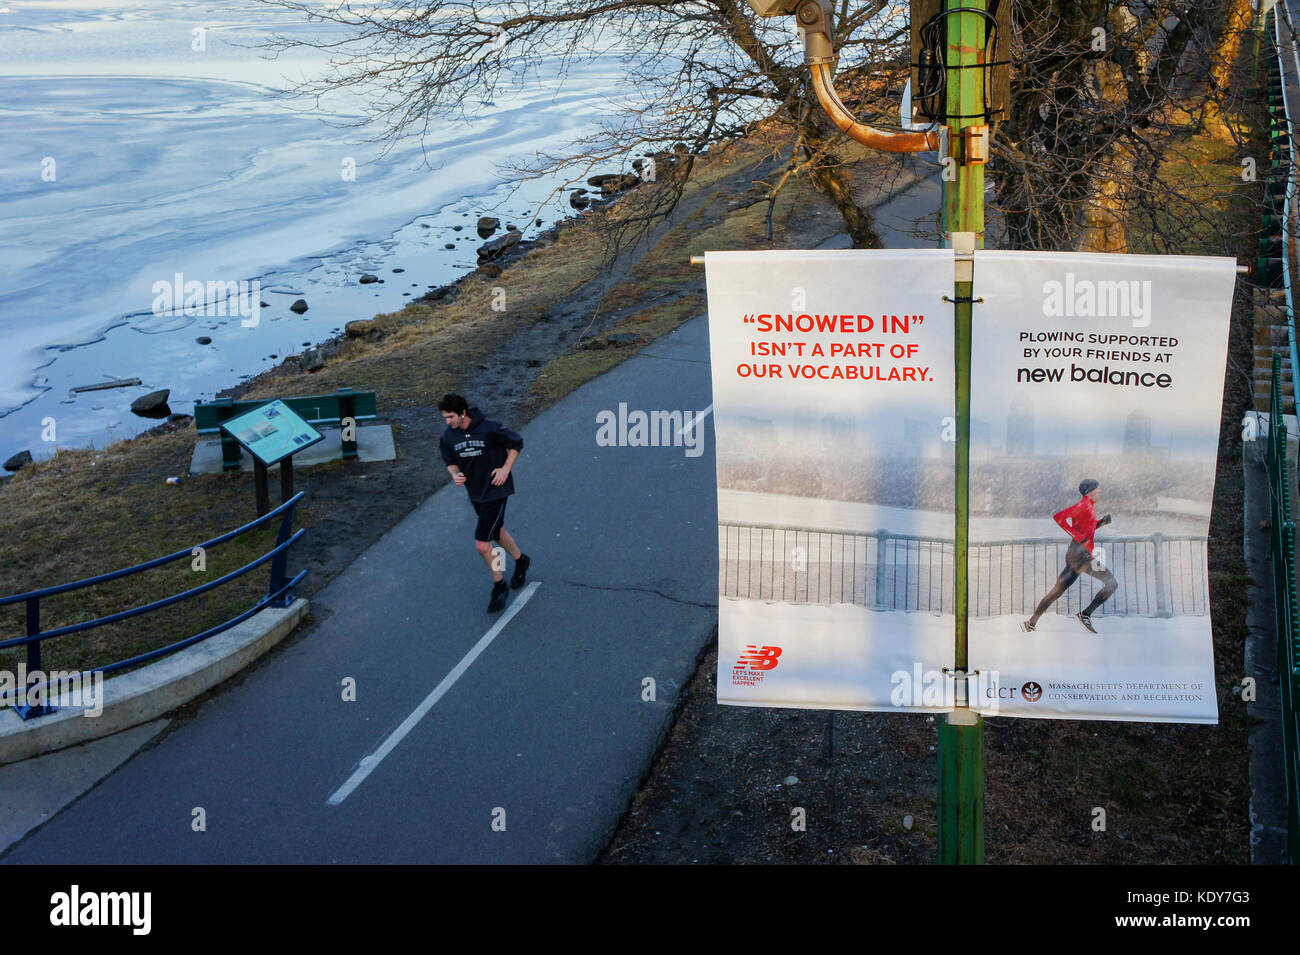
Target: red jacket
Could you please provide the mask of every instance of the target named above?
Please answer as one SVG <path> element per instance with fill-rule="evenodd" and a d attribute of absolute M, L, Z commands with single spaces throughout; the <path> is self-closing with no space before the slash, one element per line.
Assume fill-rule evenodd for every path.
<path fill-rule="evenodd" d="M 1071 538 L 1087 547 L 1089 554 L 1092 555 L 1094 547 L 1094 534 L 1098 525 L 1094 503 L 1089 497 L 1084 497 L 1076 504 L 1053 515 L 1054 520 Z"/>

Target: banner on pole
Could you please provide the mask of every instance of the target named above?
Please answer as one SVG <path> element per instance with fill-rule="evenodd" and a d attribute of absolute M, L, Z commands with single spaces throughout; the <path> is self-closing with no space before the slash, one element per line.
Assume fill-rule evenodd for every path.
<path fill-rule="evenodd" d="M 998 673 L 997 687 L 984 686 L 980 703 L 1014 716 L 1192 722 L 1218 721 L 1208 594 L 1209 519 L 1216 469 L 1229 326 L 1236 262 L 1227 258 L 987 251 L 976 254 L 973 334 L 969 663 L 972 670 Z"/>
<path fill-rule="evenodd" d="M 976 252 L 972 356 L 969 590 L 970 705 L 989 715 L 1197 722 L 1217 721 L 1208 597 L 1208 534 L 1235 263 L 1227 258 Z M 720 567 L 718 701 L 727 704 L 868 710 L 948 712 L 962 691 L 954 685 L 955 392 L 951 249 L 836 252 L 737 252 L 706 255 L 717 452 Z"/>
<path fill-rule="evenodd" d="M 954 392 L 952 308 L 942 301 L 952 290 L 953 253 L 942 249 L 870 252 L 725 252 L 706 255 L 717 462 L 720 566 L 718 701 L 731 704 L 845 709 L 942 711 L 952 692 L 943 684 L 953 664 Z"/>

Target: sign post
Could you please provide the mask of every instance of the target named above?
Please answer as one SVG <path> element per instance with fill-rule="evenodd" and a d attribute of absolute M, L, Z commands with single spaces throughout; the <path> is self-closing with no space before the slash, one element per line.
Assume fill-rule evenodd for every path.
<path fill-rule="evenodd" d="M 232 436 L 252 456 L 254 463 L 257 516 L 261 517 L 270 511 L 268 467 L 280 463 L 281 502 L 293 497 L 293 454 L 324 440 L 324 436 L 299 416 L 281 400 L 274 400 L 251 411 L 222 423 L 221 428 Z"/>
<path fill-rule="evenodd" d="M 954 582 L 955 586 L 955 669 L 960 687 L 968 665 L 968 584 L 971 340 L 974 249 L 984 245 L 984 164 L 987 160 L 990 126 L 985 111 L 985 87 L 986 0 L 945 0 L 947 86 L 945 106 L 948 128 L 949 156 L 944 159 L 943 190 L 943 230 L 958 255 L 954 279 L 956 403 Z M 938 853 L 941 864 L 982 864 L 984 860 L 984 719 L 966 709 L 946 714 L 939 724 L 938 809 Z"/>

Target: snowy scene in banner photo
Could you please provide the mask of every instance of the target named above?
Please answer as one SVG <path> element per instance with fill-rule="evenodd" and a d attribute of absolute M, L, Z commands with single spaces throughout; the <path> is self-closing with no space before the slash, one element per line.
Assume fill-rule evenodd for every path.
<path fill-rule="evenodd" d="M 953 663 L 954 393 L 952 305 L 953 253 L 942 250 L 709 253 L 706 257 L 718 480 L 719 548 L 719 703 L 890 711 L 949 709 L 936 676 Z"/>
<path fill-rule="evenodd" d="M 988 711 L 1017 716 L 1195 722 L 1217 722 L 1208 586 L 1209 518 L 1213 494 L 1235 261 L 1221 258 L 1051 253 L 977 252 L 976 264 L 972 356 L 969 666 L 980 671 Z"/>

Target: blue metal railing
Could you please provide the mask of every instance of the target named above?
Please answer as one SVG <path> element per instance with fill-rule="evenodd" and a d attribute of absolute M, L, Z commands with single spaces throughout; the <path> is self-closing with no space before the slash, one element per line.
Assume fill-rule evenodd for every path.
<path fill-rule="evenodd" d="M 0 650 L 26 645 L 28 673 L 42 672 L 41 645 L 45 640 L 91 629 L 134 617 L 175 604 L 218 588 L 270 562 L 270 582 L 267 594 L 245 611 L 207 630 L 166 646 L 97 668 L 96 673 L 109 673 L 144 663 L 188 647 L 231 628 L 271 605 L 288 606 L 293 600 L 293 590 L 307 575 L 306 569 L 287 580 L 287 550 L 306 532 L 303 528 L 291 533 L 296 506 L 305 494 L 300 492 L 272 511 L 239 528 L 192 547 L 127 568 L 85 579 L 12 596 L 0 598 L 0 607 L 22 603 L 26 605 L 26 632 L 24 636 L 0 641 Z M 41 601 L 49 597 L 116 580 L 180 560 L 193 558 L 196 548 L 206 552 L 272 521 L 278 516 L 280 520 L 275 546 L 260 557 L 218 578 L 175 595 L 92 620 L 71 624 L 45 631 L 41 630 Z M 51 706 L 17 706 L 20 716 L 26 719 L 52 712 Z M 42 697 L 53 681 L 47 680 L 26 688 L 27 694 L 36 689 Z"/>

